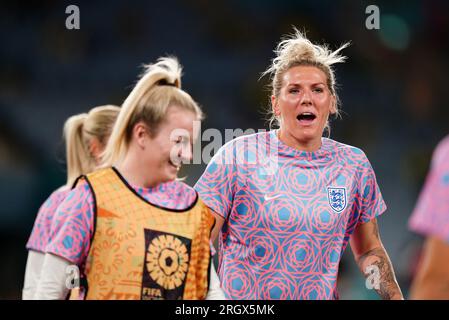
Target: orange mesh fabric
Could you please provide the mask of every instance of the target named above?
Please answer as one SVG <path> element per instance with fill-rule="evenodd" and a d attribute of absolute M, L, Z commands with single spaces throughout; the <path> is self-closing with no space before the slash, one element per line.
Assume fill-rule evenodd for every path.
<path fill-rule="evenodd" d="M 204 299 L 208 290 L 210 255 L 209 239 L 214 220 L 208 209 L 199 198 L 192 208 L 185 211 L 178 212 L 158 207 L 147 202 L 132 191 L 111 167 L 86 175 L 95 196 L 97 211 L 96 226 L 84 272 L 88 285 L 86 299 Z"/>

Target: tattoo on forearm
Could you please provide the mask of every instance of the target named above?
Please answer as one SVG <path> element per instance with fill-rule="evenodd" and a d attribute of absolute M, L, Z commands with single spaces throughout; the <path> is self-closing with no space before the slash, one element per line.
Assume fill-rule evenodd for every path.
<path fill-rule="evenodd" d="M 375 289 L 382 299 L 387 300 L 391 299 L 395 297 L 402 297 L 402 294 L 395 278 L 394 272 L 389 258 L 384 249 L 382 248 L 376 248 L 368 252 L 359 258 L 358 263 L 359 266 L 366 278 L 370 273 L 366 271 L 369 270 L 371 266 L 375 266 L 378 270 L 379 280 L 379 286 Z"/>

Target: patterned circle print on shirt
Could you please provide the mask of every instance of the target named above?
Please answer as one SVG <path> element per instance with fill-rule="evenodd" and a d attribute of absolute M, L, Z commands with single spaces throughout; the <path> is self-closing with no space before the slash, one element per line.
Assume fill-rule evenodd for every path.
<path fill-rule="evenodd" d="M 279 262 L 283 265 L 282 268 L 287 272 L 285 273 L 292 272 L 296 274 L 310 273 L 317 272 L 316 268 L 319 257 L 319 240 L 307 232 L 297 232 L 299 233 L 292 234 L 283 240 L 282 250 L 285 258 Z M 298 283 L 301 279 L 297 279 Z"/>
<path fill-rule="evenodd" d="M 346 210 L 338 213 L 331 209 L 329 205 L 325 196 L 319 196 L 314 199 L 309 205 L 307 218 L 309 231 L 316 233 L 323 236 L 336 234 L 340 230 L 345 230 L 350 211 Z"/>
<path fill-rule="evenodd" d="M 257 299 L 257 297 L 254 293 L 254 285 L 257 280 L 253 277 L 254 273 L 251 271 L 251 267 L 238 261 L 233 261 L 229 264 L 225 260 L 220 268 L 220 276 L 223 272 L 222 280 L 223 278 L 222 288 L 227 298 L 246 300 Z"/>
<path fill-rule="evenodd" d="M 256 286 L 260 291 L 258 295 L 261 299 L 266 300 L 286 300 L 295 296 L 293 295 L 296 282 L 296 280 L 288 274 L 286 274 L 279 270 L 269 270 L 261 275 L 257 280 Z"/>
<path fill-rule="evenodd" d="M 328 276 L 324 277 L 318 274 L 311 273 L 305 275 L 297 289 L 295 296 L 296 299 L 303 300 L 307 299 L 310 300 L 327 300 L 338 299 L 338 294 L 336 290 L 336 278 L 333 276 Z"/>
<path fill-rule="evenodd" d="M 260 228 L 258 229 L 253 229 L 250 234 L 246 237 L 248 244 L 250 250 L 248 256 L 248 262 L 251 268 L 265 269 L 269 269 L 273 262 L 280 259 L 280 251 L 281 243 L 269 232 L 264 229 Z"/>
<path fill-rule="evenodd" d="M 267 200 L 262 208 L 259 209 L 260 214 L 259 221 L 259 225 L 269 230 L 281 232 L 295 232 L 302 229 L 304 222 L 304 215 L 305 209 L 304 204 L 298 201 L 290 195 L 279 192 L 274 195 L 272 199 L 266 197 Z"/>
<path fill-rule="evenodd" d="M 189 258 L 187 247 L 180 239 L 172 235 L 161 235 L 153 239 L 148 248 L 147 253 L 147 260 L 146 267 L 152 279 L 163 288 L 167 290 L 172 290 L 182 285 L 187 274 Z"/>

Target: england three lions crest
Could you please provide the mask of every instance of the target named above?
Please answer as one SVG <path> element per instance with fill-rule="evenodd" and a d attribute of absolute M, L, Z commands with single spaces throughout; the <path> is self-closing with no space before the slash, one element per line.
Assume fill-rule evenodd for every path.
<path fill-rule="evenodd" d="M 341 212 L 345 209 L 347 205 L 346 196 L 346 188 L 327 187 L 328 193 L 328 199 L 330 207 L 337 213 Z"/>

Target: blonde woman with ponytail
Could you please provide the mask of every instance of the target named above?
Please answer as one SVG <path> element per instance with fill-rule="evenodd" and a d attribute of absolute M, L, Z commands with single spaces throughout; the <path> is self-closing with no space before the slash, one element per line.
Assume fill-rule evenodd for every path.
<path fill-rule="evenodd" d="M 210 234 L 215 221 L 213 216 L 192 188 L 177 179 L 177 174 L 183 162 L 191 160 L 193 140 L 197 133 L 193 131 L 195 121 L 200 121 L 203 116 L 201 109 L 188 93 L 181 89 L 181 67 L 176 59 L 167 57 L 147 66 L 145 72 L 124 102 L 102 157 L 102 168 L 81 177 L 77 186 L 57 210 L 58 219 L 53 225 L 53 237 L 47 248 L 44 264 L 52 272 L 44 272 L 40 280 L 36 296 L 40 299 L 64 299 L 68 293 L 66 282 L 66 269 L 71 265 L 76 267 L 80 274 L 79 285 L 70 292 L 71 299 L 117 300 L 122 299 L 142 300 L 163 299 L 222 299 L 223 295 L 211 260 Z"/>
<path fill-rule="evenodd" d="M 347 44 L 334 51 L 323 45 L 314 44 L 295 28 L 294 34 L 287 37 L 278 44 L 272 64 L 264 74 L 271 74 L 272 88 L 270 113 L 271 123 L 279 127 L 268 132 L 244 136 L 230 142 L 219 150 L 195 186 L 204 202 L 216 214 L 216 230 L 221 230 L 219 238 L 219 275 L 226 298 L 235 299 L 338 299 L 337 280 L 340 260 L 348 243 L 362 272 L 383 299 L 402 299 L 402 294 L 396 281 L 391 263 L 380 239 L 376 219 L 386 208 L 371 165 L 362 150 L 324 137 L 325 130 L 329 133 L 329 117 L 338 115 L 339 108 L 334 65 L 346 61 L 341 52 Z M 248 154 L 257 155 L 256 161 L 248 161 Z"/>
<path fill-rule="evenodd" d="M 84 113 L 70 117 L 65 123 L 63 132 L 66 148 L 67 178 L 66 184 L 54 191 L 39 209 L 30 238 L 27 243 L 26 248 L 29 250 L 25 275 L 23 294 L 23 299 L 33 299 L 38 281 L 41 273 L 47 244 L 50 242 L 50 237 L 51 225 L 57 208 L 69 193 L 76 178 L 82 174 L 88 173 L 94 170 L 98 165 L 100 161 L 100 155 L 103 150 L 120 109 L 117 106 L 107 105 L 94 108 L 88 113 Z"/>

